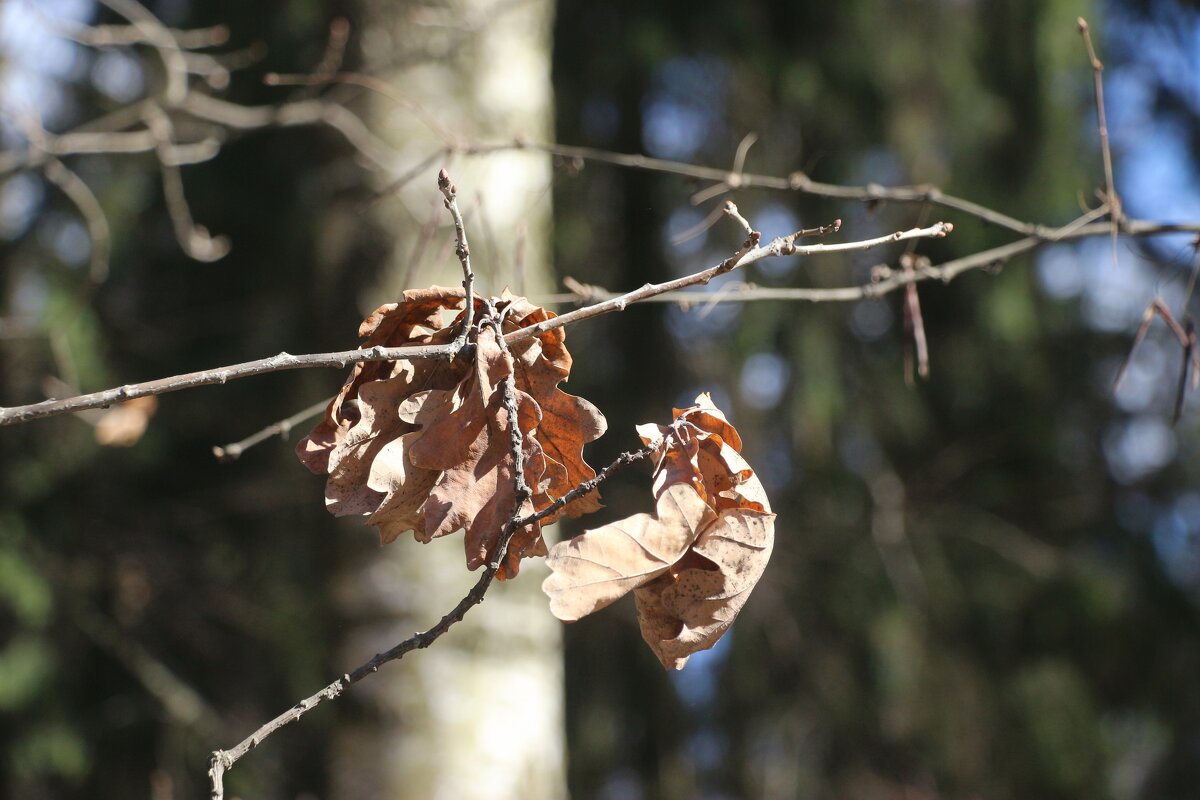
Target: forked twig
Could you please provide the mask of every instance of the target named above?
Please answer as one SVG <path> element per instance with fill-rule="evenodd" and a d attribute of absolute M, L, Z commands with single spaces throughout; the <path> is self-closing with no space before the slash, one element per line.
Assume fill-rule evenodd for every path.
<path fill-rule="evenodd" d="M 1191 369 L 1193 389 L 1200 385 L 1200 353 L 1197 349 L 1197 339 L 1193 321 L 1185 316 L 1182 325 L 1177 321 L 1166 305 L 1160 298 L 1155 298 L 1143 313 L 1143 318 L 1126 357 L 1118 370 L 1114 380 L 1113 392 L 1118 391 L 1135 352 L 1144 339 L 1155 316 L 1161 317 L 1178 341 L 1182 349 L 1182 359 L 1175 397 L 1173 421 L 1177 423 L 1181 416 L 1187 385 L 1187 378 L 1190 365 Z"/>
<path fill-rule="evenodd" d="M 264 428 L 240 441 L 212 448 L 214 457 L 220 462 L 225 463 L 237 460 L 246 450 L 275 436 L 286 438 L 294 427 L 322 412 L 329 405 L 329 400 L 322 400 L 286 418 Z"/>
<path fill-rule="evenodd" d="M 438 176 L 438 187 L 444 198 L 444 204 L 451 214 L 456 234 L 456 246 L 455 251 L 460 263 L 464 277 L 463 282 L 465 302 L 465 310 L 461 329 L 453 341 L 453 351 L 455 355 L 466 345 L 473 320 L 474 306 L 474 275 L 471 268 L 469 247 L 463 218 L 457 203 L 457 191 L 445 169 L 440 169 Z"/>
<path fill-rule="evenodd" d="M 904 322 L 905 332 L 911 336 L 913 348 L 915 352 L 916 372 L 921 378 L 927 378 L 929 374 L 929 363 L 928 344 L 916 281 L 908 283 L 905 288 L 904 311 Z M 912 253 L 906 253 L 901 258 L 901 266 L 907 276 L 915 275 L 918 265 L 928 267 L 927 260 Z M 913 355 L 906 349 L 905 355 L 906 367 L 905 373 L 906 381 L 910 386 L 914 383 L 912 368 Z"/>
<path fill-rule="evenodd" d="M 506 337 L 510 343 L 582 320 L 617 311 L 622 311 L 631 304 L 694 285 L 707 285 L 713 278 L 771 257 L 866 250 L 885 244 L 916 238 L 941 238 L 953 231 L 953 225 L 943 222 L 939 222 L 927 228 L 916 228 L 866 240 L 842 244 L 798 246 L 796 239 L 813 234 L 807 229 L 777 238 L 765 245 L 759 245 L 756 230 L 746 241 L 741 249 L 719 264 L 688 276 L 659 284 L 647 284 L 638 289 L 509 333 Z"/>
<path fill-rule="evenodd" d="M 1113 268 L 1118 266 L 1118 234 L 1124 218 L 1121 202 L 1115 188 L 1113 162 L 1107 124 L 1102 74 L 1104 65 L 1097 56 L 1091 39 L 1089 25 L 1083 17 L 1078 17 L 1077 22 L 1078 29 L 1083 39 L 1093 72 L 1098 132 L 1101 146 L 1106 185 L 1105 200 L 1113 223 L 1111 237 Z"/>

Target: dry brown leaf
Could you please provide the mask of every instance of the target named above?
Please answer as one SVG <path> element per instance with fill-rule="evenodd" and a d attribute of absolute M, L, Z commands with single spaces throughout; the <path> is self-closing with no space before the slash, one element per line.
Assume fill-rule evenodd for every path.
<path fill-rule="evenodd" d="M 599 436 L 605 428 L 604 418 L 588 401 L 563 393 L 557 386 L 568 377 L 571 361 L 560 330 L 522 341 L 510 356 L 501 351 L 493 327 L 484 324 L 475 338 L 475 358 L 358 363 L 323 419 L 297 447 L 298 456 L 312 472 L 327 475 L 326 504 L 334 515 L 366 514 L 386 544 L 410 529 L 421 542 L 464 529 L 468 564 L 472 569 L 492 559 L 502 531 L 513 511 L 515 492 L 509 421 L 500 387 L 511 374 L 515 382 L 526 479 L 534 495 L 520 510 L 522 516 L 544 508 L 595 473 L 582 458 L 583 445 Z M 453 340 L 464 314 L 443 327 L 442 311 L 462 308 L 462 290 L 436 287 L 428 290 L 406 291 L 402 302 L 379 307 L 359 328 L 365 347 L 448 343 Z M 574 516 L 599 506 L 594 493 L 513 535 L 499 578 L 515 576 L 521 558 L 547 553 L 539 529 L 564 514 Z M 474 300 L 477 321 L 495 307 L 507 333 L 554 315 L 507 293 L 492 301 Z"/>
<path fill-rule="evenodd" d="M 413 430 L 385 443 L 373 460 L 367 482 L 367 487 L 384 495 L 377 509 L 367 520 L 369 525 L 377 526 L 382 544 L 390 543 L 408 530 L 424 530 L 424 514 L 420 509 L 440 476 L 440 472 L 419 467 L 412 463 L 407 451 L 421 434 L 420 430 Z M 452 409 L 453 393 L 448 390 L 433 389 L 412 394 L 398 405 L 398 416 L 401 421 L 418 429 Z M 374 400 L 375 395 L 364 388 L 363 394 Z"/>
<path fill-rule="evenodd" d="M 338 430 L 325 461 L 329 478 L 326 489 L 327 510 L 339 516 L 371 514 L 389 501 L 391 494 L 401 490 L 413 476 L 428 487 L 430 477 L 421 475 L 409 465 L 393 457 L 399 454 L 395 448 L 386 448 L 391 442 L 418 429 L 418 423 L 402 417 L 398 411 L 408 398 L 422 391 L 437 391 L 452 388 L 466 368 L 441 360 L 398 362 L 391 371 L 392 377 L 365 382 L 351 388 L 355 395 L 341 404 L 339 414 L 345 422 Z M 451 337 L 450 331 L 440 331 L 425 338 L 436 344 Z M 431 415 L 423 415 L 422 422 L 431 419 Z"/>
<path fill-rule="evenodd" d="M 342 447 L 351 429 L 361 421 L 361 413 L 357 400 L 359 387 L 368 382 L 389 378 L 398 370 L 445 372 L 437 388 L 453 388 L 458 379 L 445 361 L 433 359 L 434 363 L 377 361 L 356 363 L 344 386 L 327 408 L 325 418 L 298 444 L 296 452 L 303 464 L 316 474 L 327 474 L 330 470 L 329 461 Z M 360 325 L 359 335 L 366 338 L 362 345 L 363 349 L 377 346 L 394 347 L 445 342 L 452 338 L 444 335 L 435 341 L 435 334 L 444 330 L 441 321 L 441 311 L 462 308 L 463 291 L 459 288 L 432 287 L 428 289 L 404 291 L 404 302 L 384 305 L 377 309 Z M 410 383 L 423 382 L 428 376 L 422 373 L 420 382 L 410 379 Z"/>
<path fill-rule="evenodd" d="M 561 619 L 572 621 L 608 604 L 634 589 L 643 636 L 666 668 L 682 669 L 690 654 L 713 646 L 737 616 L 764 570 L 772 549 L 774 518 L 763 486 L 740 454 L 741 438 L 706 393 L 692 407 L 674 411 L 675 422 L 671 426 L 638 425 L 643 442 L 656 445 L 653 491 L 659 510 L 657 516 L 638 514 L 554 546 L 547 561 L 554 573 L 542 586 L 551 598 L 551 611 Z M 704 510 L 701 526 L 694 529 L 671 511 L 683 497 Z M 640 541 L 648 535 L 656 545 L 652 553 Z M 682 549 L 658 546 L 660 542 L 683 543 Z"/>
<path fill-rule="evenodd" d="M 596 529 L 555 546 L 546 561 L 554 573 L 543 582 L 543 589 L 550 598 L 552 614 L 565 621 L 574 621 L 606 606 L 633 590 L 669 570 L 695 542 L 700 533 L 716 519 L 716 514 L 690 486 L 678 483 L 658 497 L 656 514 L 640 513 Z"/>
<path fill-rule="evenodd" d="M 714 523 L 703 531 L 693 548 L 694 553 L 707 559 L 712 566 L 684 569 L 675 574 L 667 574 L 637 589 L 635 595 L 643 637 L 666 668 L 682 669 L 690 654 L 713 646 L 731 625 L 760 578 L 772 551 L 774 514 L 738 508 L 723 511 Z"/>
<path fill-rule="evenodd" d="M 515 474 L 511 451 L 510 419 L 503 401 L 502 385 L 513 370 L 512 358 L 499 347 L 494 329 L 487 327 L 476 338 L 476 369 L 459 387 L 462 405 L 426 426 L 408 450 L 410 460 L 420 468 L 443 471 L 424 504 L 424 541 L 466 528 L 467 565 L 472 570 L 492 559 L 502 530 L 513 511 L 515 499 Z M 531 487 L 538 486 L 545 466 L 540 447 L 530 433 L 538 424 L 541 412 L 529 394 L 517 391 L 518 425 L 523 435 L 525 478 Z M 515 576 L 523 552 L 543 549 L 538 525 L 519 532 L 511 540 L 501 577 Z M 533 502 L 527 501 L 520 511 L 523 516 L 534 512 Z"/>
<path fill-rule="evenodd" d="M 561 465 L 561 470 L 550 468 L 545 493 L 552 502 L 577 486 L 595 477 L 596 473 L 584 460 L 583 449 L 586 444 L 600 437 L 607 430 L 607 423 L 602 413 L 586 399 L 568 394 L 559 388 L 559 384 L 568 380 L 573 360 L 565 345 L 565 330 L 560 327 L 510 345 L 515 360 L 517 388 L 532 396 L 541 411 L 541 419 L 534 435 L 551 465 Z M 504 330 L 510 332 L 557 316 L 530 303 L 523 298 L 512 298 L 506 291 L 502 298 L 509 298 Z M 601 509 L 598 492 L 593 490 L 543 521 L 546 526 L 563 516 L 576 517 Z"/>

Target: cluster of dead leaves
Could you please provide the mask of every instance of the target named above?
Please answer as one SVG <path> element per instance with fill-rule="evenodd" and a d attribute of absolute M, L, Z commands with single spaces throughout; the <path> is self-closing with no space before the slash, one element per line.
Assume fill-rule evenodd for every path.
<path fill-rule="evenodd" d="M 657 464 L 654 480 L 655 514 L 639 513 L 553 546 L 546 561 L 554 573 L 542 585 L 551 601 L 551 612 L 564 621 L 573 621 L 602 608 L 634 590 L 642 635 L 666 668 L 681 669 L 693 652 L 712 647 L 731 625 L 764 570 L 773 546 L 774 517 L 761 483 L 740 454 L 741 438 L 706 393 L 692 407 L 675 411 L 672 426 L 640 425 L 637 431 L 645 444 L 654 445 Z"/>
<path fill-rule="evenodd" d="M 605 418 L 591 403 L 557 388 L 569 375 L 572 363 L 561 327 L 502 347 L 493 325 L 479 325 L 473 358 L 359 362 L 322 420 L 296 448 L 300 459 L 313 473 L 327 475 L 326 506 L 335 515 L 365 515 L 386 544 L 410 529 L 423 542 L 464 529 L 467 566 L 472 569 L 493 560 L 502 531 L 514 512 L 517 490 L 510 426 L 517 425 L 521 433 L 525 481 L 534 494 L 519 511 L 521 517 L 540 511 L 597 473 L 583 460 L 582 447 L 605 432 Z M 464 314 L 443 325 L 443 312 L 463 309 L 462 289 L 434 287 L 404 292 L 404 301 L 379 307 L 359 327 L 364 348 L 448 344 L 454 340 Z M 517 574 L 521 558 L 547 554 L 540 530 L 562 516 L 575 517 L 601 507 L 594 491 L 514 533 L 498 576 L 503 579 Z M 475 299 L 475 320 L 494 313 L 505 334 L 555 316 L 508 292 L 492 302 Z M 512 421 L 505 406 L 503 387 L 510 375 L 516 381 L 517 419 Z"/>
<path fill-rule="evenodd" d="M 491 301 L 476 299 L 472 357 L 359 362 L 320 422 L 296 447 L 300 459 L 312 472 L 327 476 L 326 504 L 334 515 L 365 515 L 386 544 L 410 529 L 423 542 L 464 529 L 467 566 L 474 569 L 495 559 L 503 529 L 514 519 L 542 511 L 597 474 L 583 459 L 583 446 L 605 432 L 605 417 L 589 402 L 559 389 L 573 365 L 560 328 L 504 346 L 499 336 L 550 318 L 553 314 L 507 293 Z M 547 556 L 553 574 L 543 583 L 555 616 L 574 621 L 634 591 L 643 636 L 666 667 L 682 668 L 691 653 L 713 646 L 733 622 L 763 572 L 772 548 L 774 517 L 761 483 L 740 454 L 741 437 L 705 393 L 689 408 L 675 411 L 672 425 L 638 425 L 639 437 L 653 449 L 655 513 L 639 513 L 556 545 Z M 451 287 L 405 291 L 403 301 L 378 308 L 360 326 L 363 348 L 450 344 L 463 323 L 463 291 Z M 540 526 L 600 508 L 595 489 L 514 533 L 497 576 L 515 576 L 522 558 L 547 554 Z M 518 508 L 513 426 L 520 432 L 524 478 L 532 496 Z M 510 379 L 515 387 L 515 420 L 510 417 L 504 389 Z M 444 312 L 459 312 L 453 321 L 444 325 Z"/>

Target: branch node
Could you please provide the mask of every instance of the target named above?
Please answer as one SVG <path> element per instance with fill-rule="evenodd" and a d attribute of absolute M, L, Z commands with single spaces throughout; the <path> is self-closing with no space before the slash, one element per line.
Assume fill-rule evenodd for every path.
<path fill-rule="evenodd" d="M 787 176 L 788 187 L 795 190 L 807 190 L 811 184 L 811 179 L 802 171 L 794 171 Z"/>

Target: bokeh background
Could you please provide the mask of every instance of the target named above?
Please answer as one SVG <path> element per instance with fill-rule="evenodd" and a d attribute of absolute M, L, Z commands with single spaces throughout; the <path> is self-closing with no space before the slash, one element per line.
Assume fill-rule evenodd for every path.
<path fill-rule="evenodd" d="M 734 421 L 779 513 L 774 560 L 729 636 L 678 674 L 665 674 L 642 641 L 628 601 L 542 640 L 552 677 L 514 699 L 518 710 L 472 734 L 480 772 L 518 746 L 532 717 L 545 713 L 561 739 L 530 764 L 546 772 L 477 796 L 609 798 L 1188 798 L 1200 787 L 1200 486 L 1195 395 L 1172 422 L 1181 347 L 1156 320 L 1117 394 L 1111 384 L 1148 304 L 1157 297 L 1182 319 L 1197 258 L 1192 235 L 1120 240 L 1114 260 L 1107 237 L 1045 247 L 1002 266 L 920 289 L 932 373 L 908 382 L 902 295 L 835 305 L 788 302 L 647 304 L 570 329 L 576 366 L 569 386 L 605 411 L 611 431 L 588 452 L 598 466 L 635 444 L 632 424 L 661 419 L 707 389 Z M 456 266 L 427 165 L 406 149 L 413 110 L 354 87 L 265 87 L 265 72 L 313 72 L 327 50 L 332 19 L 350 20 L 344 67 L 380 76 L 465 141 L 539 139 L 726 168 L 749 132 L 746 171 L 859 185 L 930 183 L 1023 220 L 1061 226 L 1096 204 L 1103 178 L 1089 66 L 1075 19 L 1089 18 L 1103 62 L 1118 189 L 1130 216 L 1167 222 L 1200 221 L 1200 10 L 1180 0 L 731 2 L 437 2 L 158 0 L 145 6 L 173 29 L 226 25 L 228 80 L 193 75 L 197 90 L 246 106 L 317 97 L 351 108 L 393 153 L 384 171 L 322 124 L 222 133 L 215 157 L 180 168 L 194 220 L 232 244 L 228 256 L 206 263 L 182 252 L 152 153 L 62 156 L 95 195 L 110 228 L 111 263 L 98 274 L 85 217 L 41 167 L 26 169 L 32 119 L 58 134 L 163 92 L 163 70 L 153 47 L 80 45 L 78 26 L 123 22 L 89 0 L 3 0 L 0 4 L 0 404 L 11 405 L 271 355 L 347 349 L 362 315 L 403 287 L 453 280 Z M 363 603 L 348 587 L 389 581 L 373 530 L 324 513 L 320 485 L 276 438 L 223 465 L 210 451 L 329 396 L 343 376 L 328 370 L 279 373 L 162 397 L 144 432 L 123 448 L 98 442 L 99 412 L 0 429 L 0 795 L 13 798 L 206 797 L 205 759 L 374 652 L 353 645 L 356 627 L 395 610 Z M 720 262 L 742 239 L 726 221 L 681 241 L 724 197 L 691 202 L 709 184 L 674 175 L 530 153 L 503 163 L 501 185 L 537 176 L 511 212 L 550 220 L 541 244 L 461 183 L 485 291 L 512 284 L 548 301 L 564 276 L 620 291 Z M 258 798 L 469 796 L 403 779 L 352 782 L 391 758 L 361 741 L 394 736 L 402 753 L 433 736 L 412 712 L 381 712 L 366 685 L 273 738 L 230 773 L 231 795 Z M 766 237 L 842 218 L 842 241 L 947 218 L 955 234 L 917 248 L 937 263 L 1015 238 L 969 217 L 914 205 L 831 201 L 789 191 L 739 190 L 731 196 Z M 543 122 L 463 115 L 523 86 L 443 82 L 431 70 L 468 52 L 484 76 L 526 61 L 547 87 Z M 769 260 L 727 280 L 774 287 L 860 284 L 897 249 L 841 257 Z M 478 657 L 477 679 L 423 683 L 420 693 L 483 705 L 507 690 L 488 657 Z M 503 648 L 550 617 L 537 602 L 472 638 L 473 648 Z M 605 520 L 646 509 L 645 474 L 631 470 L 607 486 Z M 511 50 L 474 47 L 515 14 L 532 14 L 538 37 Z M 401 696 L 417 690 L 383 673 L 371 680 Z M 407 205 L 386 188 L 411 168 Z M 540 258 L 553 272 L 540 284 L 523 271 Z M 401 540 L 386 557 L 403 559 L 417 544 Z"/>

